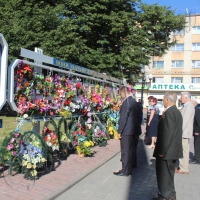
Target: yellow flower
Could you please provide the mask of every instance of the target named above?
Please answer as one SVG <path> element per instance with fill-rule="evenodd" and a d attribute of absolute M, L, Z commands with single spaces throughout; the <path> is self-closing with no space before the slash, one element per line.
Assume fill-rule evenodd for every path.
<path fill-rule="evenodd" d="M 84 144 L 84 146 L 89 147 L 90 146 L 90 142 L 89 141 L 85 141 Z"/>
<path fill-rule="evenodd" d="M 43 158 L 42 157 L 41 162 L 45 162 L 46 160 L 47 159 Z"/>
<path fill-rule="evenodd" d="M 80 146 L 76 146 L 76 149 L 79 153 L 81 149 L 80 150 Z"/>
<path fill-rule="evenodd" d="M 32 166 L 33 169 L 36 169 L 36 165 L 34 163 Z"/>
<path fill-rule="evenodd" d="M 36 176 L 37 175 L 37 171 L 36 170 L 32 170 L 31 173 L 32 176 Z"/>
<path fill-rule="evenodd" d="M 32 168 L 32 164 L 30 163 L 28 163 L 27 166 L 28 169 Z"/>
<path fill-rule="evenodd" d="M 90 146 L 94 146 L 94 144 L 91 140 L 90 142 L 89 140 Z"/>
<path fill-rule="evenodd" d="M 113 131 L 113 127 L 111 125 L 109 128 L 109 132 L 112 132 Z"/>
<path fill-rule="evenodd" d="M 22 166 L 26 166 L 27 165 L 27 161 L 23 160 L 22 162 Z"/>

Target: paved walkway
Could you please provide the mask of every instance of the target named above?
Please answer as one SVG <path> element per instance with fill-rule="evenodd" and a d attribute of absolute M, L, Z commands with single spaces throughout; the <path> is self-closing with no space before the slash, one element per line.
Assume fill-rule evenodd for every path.
<path fill-rule="evenodd" d="M 68 190 L 58 197 L 57 196 L 56 200 L 64 200 L 68 199 L 73 200 L 149 200 L 158 192 L 157 187 L 155 171 L 155 159 L 152 157 L 153 149 L 148 149 L 146 145 L 144 145 L 143 140 L 145 138 L 141 138 L 139 143 L 138 150 L 138 167 L 134 171 L 132 176 L 126 177 L 118 177 L 113 175 L 113 171 L 117 170 L 121 168 L 120 158 L 120 154 L 117 155 L 95 171 Z M 190 165 L 190 175 L 175 174 L 175 183 L 177 194 L 177 200 L 200 200 L 200 165 Z M 191 139 L 190 144 L 192 148 L 192 141 Z M 193 150 L 191 147 L 191 157 Z"/>
<path fill-rule="evenodd" d="M 57 166 L 55 170 L 48 174 L 43 175 L 40 179 L 34 182 L 32 181 L 25 180 L 22 175 L 0 177 L 0 200 L 43 200 L 47 199 L 58 200 L 97 200 L 145 200 L 149 200 L 157 191 L 155 171 L 155 159 L 152 157 L 153 149 L 148 149 L 143 142 L 144 138 L 142 137 L 139 142 L 138 151 L 138 168 L 135 169 L 132 177 L 118 177 L 113 175 L 113 171 L 117 170 L 121 168 L 120 157 L 119 151 L 120 151 L 119 140 L 112 140 L 108 141 L 108 145 L 105 147 L 94 147 L 95 153 L 94 157 L 90 158 L 79 158 L 77 154 L 72 154 L 58 166 Z M 175 178 L 177 194 L 177 200 L 200 200 L 200 165 L 190 165 L 190 175 L 176 175 Z M 192 148 L 190 152 L 194 152 Z M 193 146 L 191 141 L 191 147 Z"/>
<path fill-rule="evenodd" d="M 87 157 L 81 158 L 76 154 L 70 154 L 65 161 L 64 159 L 59 166 L 56 166 L 56 169 L 48 174 L 43 175 L 39 180 L 33 181 L 25 180 L 22 175 L 19 174 L 15 176 L 8 176 L 5 172 L 5 176 L 0 178 L 0 200 L 39 200 L 50 199 L 59 194 L 64 190 L 71 187 L 90 173 L 106 162 L 118 153 L 120 150 L 119 140 L 113 140 L 108 140 L 108 145 L 105 147 L 95 147 L 92 149 L 96 152 L 93 157 Z"/>

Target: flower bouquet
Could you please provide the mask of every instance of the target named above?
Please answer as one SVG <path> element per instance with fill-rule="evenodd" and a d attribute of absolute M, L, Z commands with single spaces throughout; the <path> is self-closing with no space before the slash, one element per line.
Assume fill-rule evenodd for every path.
<path fill-rule="evenodd" d="M 0 150 L 0 157 L 3 163 L 11 164 L 13 161 L 13 165 L 16 164 L 18 165 L 17 156 L 18 151 L 20 147 L 21 135 L 19 132 L 14 132 L 16 131 L 12 132 L 11 131 L 10 135 L 5 138 L 3 142 L 2 146 Z"/>
<path fill-rule="evenodd" d="M 28 131 L 30 132 L 25 132 L 23 137 L 22 140 L 19 153 L 19 158 L 21 159 L 22 167 L 22 172 L 26 173 L 25 174 L 24 177 L 27 179 L 31 179 L 31 180 L 35 179 L 38 173 L 37 170 L 38 168 L 42 168 L 44 164 L 45 161 L 46 163 L 46 146 L 44 140 L 36 133 L 32 131 Z"/>
<path fill-rule="evenodd" d="M 108 139 L 105 133 L 106 132 L 104 132 L 100 129 L 98 127 L 94 130 L 95 134 L 93 138 L 93 141 L 98 145 L 101 147 L 106 146 L 107 145 L 107 141 Z"/>
<path fill-rule="evenodd" d="M 93 152 L 91 148 L 92 146 L 93 148 L 94 144 L 92 141 L 86 141 L 88 140 L 81 142 L 80 141 L 76 147 L 77 152 L 79 156 L 79 157 L 92 156 L 93 154 Z"/>
<path fill-rule="evenodd" d="M 43 133 L 44 139 L 46 142 L 47 146 L 51 148 L 53 150 L 51 151 L 59 150 L 59 146 L 58 137 L 54 132 L 54 131 L 49 129 L 48 127 L 44 127 Z"/>

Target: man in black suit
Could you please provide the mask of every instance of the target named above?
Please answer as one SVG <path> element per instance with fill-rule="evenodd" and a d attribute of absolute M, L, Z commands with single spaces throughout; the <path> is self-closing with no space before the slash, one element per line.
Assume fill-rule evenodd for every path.
<path fill-rule="evenodd" d="M 191 164 L 200 164 L 200 110 L 197 106 L 198 104 L 196 100 L 191 100 L 191 101 L 195 107 L 195 111 L 194 120 L 193 127 L 194 143 L 194 156 L 193 161 L 190 161 Z"/>
<path fill-rule="evenodd" d="M 118 132 L 118 136 L 120 140 L 121 148 L 121 153 L 122 169 L 118 172 L 114 172 L 115 175 L 122 176 L 127 176 L 132 175 L 132 169 L 134 165 L 135 153 L 133 152 L 137 150 L 135 148 L 134 150 L 136 136 L 138 138 L 138 134 L 141 129 L 140 123 L 142 117 L 139 116 L 141 112 L 140 111 L 139 109 L 141 109 L 140 105 L 134 100 L 133 96 L 125 86 L 122 86 L 119 91 L 120 95 L 124 99 L 120 109 L 120 115 Z"/>
<path fill-rule="evenodd" d="M 139 133 L 135 134 L 135 140 L 133 152 L 134 152 L 133 155 L 133 168 L 137 167 L 137 148 L 139 140 L 139 138 L 142 133 L 141 124 L 142 126 L 143 115 L 143 111 L 142 106 L 138 103 L 139 105 L 139 109 L 140 107 L 138 117 L 139 121 L 138 119 L 139 122 L 138 122 L 140 126 L 139 127 L 138 132 Z"/>
<path fill-rule="evenodd" d="M 156 171 L 158 188 L 160 193 L 155 197 L 152 198 L 155 200 L 176 200 L 176 194 L 174 184 L 174 180 L 175 166 L 176 160 L 183 157 L 182 144 L 182 125 L 183 121 L 182 116 L 179 110 L 175 106 L 177 98 L 176 93 L 172 92 L 167 92 L 164 96 L 163 101 L 165 109 L 166 109 L 159 122 L 158 127 L 158 132 L 156 145 L 153 156 L 156 158 Z"/>

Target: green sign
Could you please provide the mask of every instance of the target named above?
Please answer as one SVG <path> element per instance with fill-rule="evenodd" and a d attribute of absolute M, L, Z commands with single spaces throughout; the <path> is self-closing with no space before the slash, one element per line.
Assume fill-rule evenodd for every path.
<path fill-rule="evenodd" d="M 174 83 L 152 83 L 150 88 L 148 89 L 151 90 L 166 90 L 171 91 L 171 90 L 175 91 L 173 90 L 178 91 L 192 91 L 190 90 L 195 91 L 200 91 L 200 84 L 190 84 L 176 83 L 178 84 Z"/>

